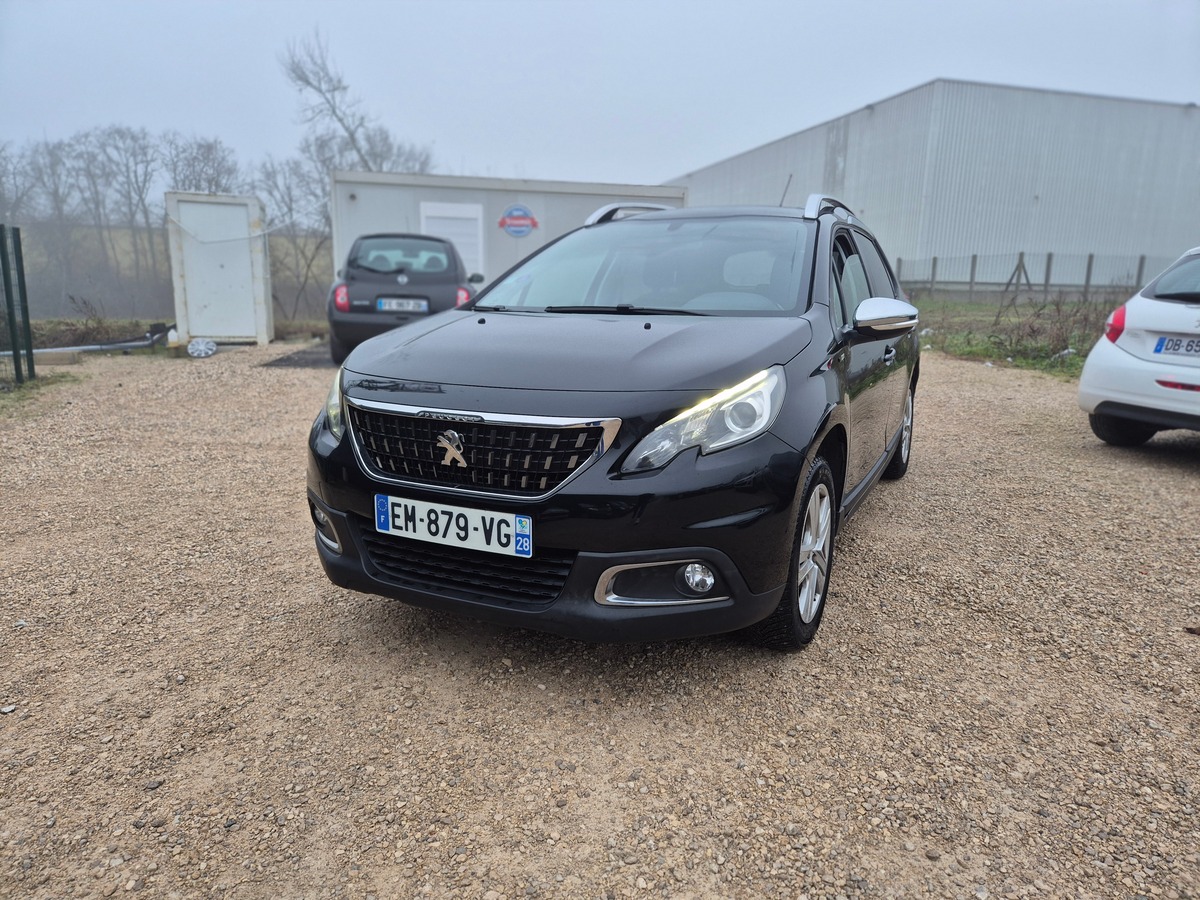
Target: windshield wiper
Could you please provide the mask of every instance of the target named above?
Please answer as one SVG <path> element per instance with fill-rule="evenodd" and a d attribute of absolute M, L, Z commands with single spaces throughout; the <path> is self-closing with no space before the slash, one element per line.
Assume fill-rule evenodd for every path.
<path fill-rule="evenodd" d="M 707 313 L 684 309 L 644 307 L 625 304 L 620 304 L 613 306 L 577 305 L 553 305 L 543 308 L 547 312 L 616 314 L 639 315 L 707 315 Z"/>
<path fill-rule="evenodd" d="M 384 269 L 377 268 L 361 261 L 356 260 L 349 263 L 350 268 L 366 271 L 378 274 L 389 274 L 402 273 L 407 271 L 407 266 L 403 265 Z"/>
<path fill-rule="evenodd" d="M 1153 296 L 1158 299 L 1185 300 L 1200 300 L 1200 290 L 1196 291 L 1188 291 L 1158 292 Z"/>

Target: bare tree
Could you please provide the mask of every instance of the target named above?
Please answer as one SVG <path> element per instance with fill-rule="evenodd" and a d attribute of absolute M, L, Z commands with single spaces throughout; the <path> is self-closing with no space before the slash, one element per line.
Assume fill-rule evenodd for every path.
<path fill-rule="evenodd" d="M 159 271 L 157 246 L 151 223 L 151 192 L 160 171 L 160 159 L 157 145 L 146 129 L 136 129 L 124 126 L 113 126 L 104 130 L 104 153 L 112 167 L 113 186 L 116 200 L 116 209 L 123 225 L 129 228 L 134 258 L 135 276 L 139 282 L 148 283 L 157 278 Z M 143 237 L 148 260 L 143 262 Z"/>
<path fill-rule="evenodd" d="M 332 273 L 328 269 L 326 251 L 330 234 L 326 198 L 328 190 L 325 179 L 307 168 L 305 159 L 277 161 L 269 157 L 258 168 L 253 187 L 265 197 L 269 214 L 269 229 L 274 240 L 270 258 L 273 299 L 287 320 L 296 320 L 302 308 L 316 313 Z M 286 302 L 279 297 L 280 290 L 287 290 L 290 295 Z"/>
<path fill-rule="evenodd" d="M 115 244 L 110 213 L 110 189 L 113 182 L 113 167 L 105 151 L 105 131 L 94 129 L 74 135 L 69 146 L 69 166 L 82 209 L 94 228 L 101 267 L 107 276 L 120 278 L 120 255 Z"/>
<path fill-rule="evenodd" d="M 377 125 L 373 125 L 364 129 L 361 141 L 366 156 L 376 167 L 376 171 L 389 172 L 428 173 L 432 167 L 432 154 L 428 147 L 397 141 L 387 128 Z"/>
<path fill-rule="evenodd" d="M 196 137 L 186 137 L 174 130 L 163 133 L 160 142 L 162 163 L 169 190 L 209 193 L 232 193 L 238 188 L 239 170 L 234 151 L 218 139 L 207 139 Z"/>
<path fill-rule="evenodd" d="M 12 142 L 0 142 L 0 223 L 19 224 L 23 215 L 32 213 L 31 202 L 35 189 L 35 184 L 31 170 L 29 149 L 17 150 Z"/>
<path fill-rule="evenodd" d="M 39 221 L 40 243 L 47 258 L 46 282 L 52 286 L 49 292 L 60 305 L 65 302 L 69 286 L 73 283 L 74 255 L 72 251 L 72 233 L 78 218 L 78 192 L 71 172 L 70 161 L 71 150 L 68 142 L 43 140 L 32 145 L 27 153 L 28 169 L 33 186 L 34 213 Z"/>
<path fill-rule="evenodd" d="M 281 61 L 286 77 L 307 101 L 302 110 L 304 121 L 310 125 L 332 124 L 345 138 L 362 168 L 373 172 L 369 159 L 359 143 L 359 136 L 369 123 L 366 115 L 361 111 L 359 100 L 349 97 L 349 88 L 329 58 L 327 45 L 318 30 L 308 39 L 290 44 Z"/>
<path fill-rule="evenodd" d="M 432 166 L 430 149 L 397 141 L 386 127 L 375 122 L 362 110 L 360 101 L 350 95 L 349 87 L 330 59 L 327 45 L 318 30 L 311 38 L 290 45 L 280 61 L 287 78 L 305 100 L 302 110 L 303 120 L 310 126 L 310 135 L 320 135 L 323 141 L 332 144 L 340 168 L 358 168 L 368 171 L 428 172 Z"/>

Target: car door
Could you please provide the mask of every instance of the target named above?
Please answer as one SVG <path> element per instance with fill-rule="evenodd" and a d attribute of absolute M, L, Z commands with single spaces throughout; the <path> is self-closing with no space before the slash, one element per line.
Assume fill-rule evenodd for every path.
<path fill-rule="evenodd" d="M 845 323 L 841 331 L 842 349 L 839 354 L 844 375 L 849 420 L 847 486 L 850 490 L 864 479 L 884 452 L 887 430 L 889 387 L 886 382 L 889 370 L 884 358 L 885 341 L 861 338 L 853 329 L 854 313 L 860 303 L 871 296 L 864 263 L 849 229 L 840 229 L 833 238 L 831 269 L 831 302 L 840 303 L 840 316 Z"/>
<path fill-rule="evenodd" d="M 913 341 L 912 335 L 906 332 L 877 340 L 878 348 L 883 355 L 884 371 L 880 401 L 885 415 L 884 436 L 885 446 L 900 426 L 903 418 L 907 395 L 910 351 Z M 853 236 L 865 270 L 872 297 L 899 298 L 898 286 L 887 264 L 873 239 L 865 233 L 855 230 Z"/>

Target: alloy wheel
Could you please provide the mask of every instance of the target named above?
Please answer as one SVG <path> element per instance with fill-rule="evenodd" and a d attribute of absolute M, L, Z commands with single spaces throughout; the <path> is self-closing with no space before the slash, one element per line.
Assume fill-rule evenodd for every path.
<path fill-rule="evenodd" d="M 913 425 L 913 418 L 914 404 L 912 391 L 910 390 L 907 395 L 902 431 L 900 451 L 901 457 L 906 463 L 910 454 Z"/>
<path fill-rule="evenodd" d="M 831 493 L 825 484 L 817 483 L 811 494 L 804 514 L 798 558 L 797 597 L 799 616 L 804 623 L 811 623 L 817 616 L 822 606 L 831 556 L 833 530 L 832 525 L 833 514 Z"/>

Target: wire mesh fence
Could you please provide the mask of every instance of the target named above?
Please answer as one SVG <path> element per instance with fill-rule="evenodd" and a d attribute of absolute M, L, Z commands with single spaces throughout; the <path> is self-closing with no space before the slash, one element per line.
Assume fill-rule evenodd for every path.
<path fill-rule="evenodd" d="M 946 329 L 969 329 L 977 333 L 1014 327 L 1016 321 L 1082 323 L 1086 332 L 1103 308 L 1116 306 L 1174 260 L 1165 256 L 1026 252 L 895 260 L 895 270 L 906 292 L 922 311 L 923 322 L 938 317 Z M 57 319 L 79 324 L 84 332 L 104 322 L 137 323 L 172 322 L 176 312 L 165 228 L 100 227 L 73 221 L 33 221 L 22 227 L 30 313 L 35 322 Z M 325 234 L 296 227 L 269 235 L 270 282 L 276 323 L 324 320 L 325 298 L 334 273 Z M 11 326 L 6 315 L 0 317 L 0 380 L 14 381 Z M 24 328 L 20 311 L 13 312 Z"/>
<path fill-rule="evenodd" d="M 1131 294 L 1174 261 L 1168 257 L 1132 255 L 1021 253 L 939 257 L 915 260 L 896 259 L 897 275 L 909 296 L 917 300 L 934 298 L 986 303 L 1012 303 L 1020 299 L 1047 301 L 1055 297 L 1088 300 Z"/>
<path fill-rule="evenodd" d="M 95 318 L 141 322 L 172 321 L 176 311 L 166 228 L 104 228 L 78 223 L 67 224 L 35 221 L 23 226 L 30 313 L 35 320 L 59 319 L 80 320 Z M 334 274 L 326 237 L 295 230 L 269 236 L 269 259 L 273 300 L 277 320 L 324 319 L 325 299 Z"/>

